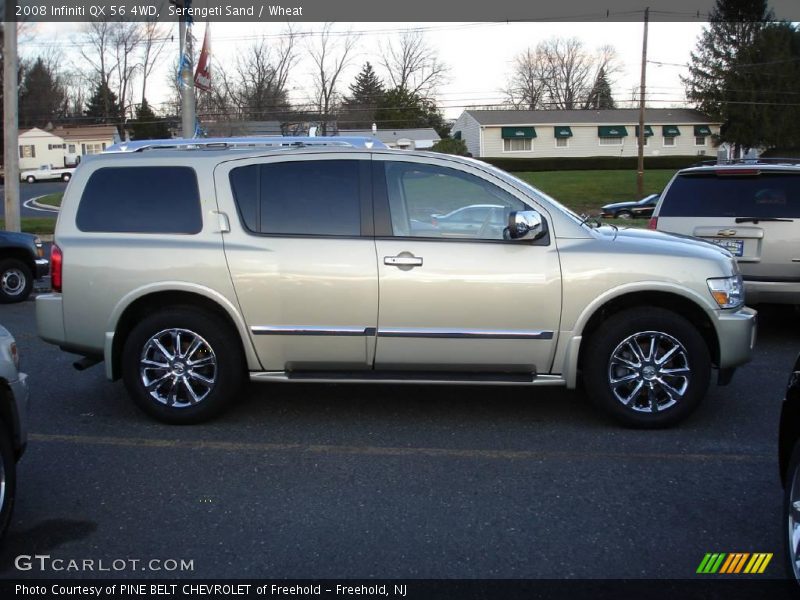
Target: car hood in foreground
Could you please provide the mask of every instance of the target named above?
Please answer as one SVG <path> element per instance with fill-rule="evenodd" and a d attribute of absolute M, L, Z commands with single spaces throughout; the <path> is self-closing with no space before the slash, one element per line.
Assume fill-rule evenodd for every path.
<path fill-rule="evenodd" d="M 735 265 L 733 257 L 727 250 L 712 243 L 694 237 L 639 228 L 622 228 L 616 229 L 611 226 L 603 226 L 593 230 L 608 239 L 623 246 L 628 250 L 643 254 L 670 254 L 670 255 L 703 257 L 716 260 L 723 259 Z"/>

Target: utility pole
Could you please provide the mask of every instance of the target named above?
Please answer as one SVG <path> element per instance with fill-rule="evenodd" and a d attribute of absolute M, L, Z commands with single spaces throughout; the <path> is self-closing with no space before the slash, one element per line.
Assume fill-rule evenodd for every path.
<path fill-rule="evenodd" d="M 187 34 L 188 27 L 187 22 L 191 22 L 191 17 L 183 14 L 179 19 L 180 84 L 181 91 L 182 138 L 193 138 L 195 133 L 195 112 L 194 93 L 192 45 L 191 40 Z M 176 6 L 191 8 L 191 0 L 183 0 L 183 2 L 175 1 Z"/>
<path fill-rule="evenodd" d="M 3 108 L 4 130 L 4 192 L 5 230 L 17 232 L 21 231 L 20 210 L 20 190 L 18 144 L 18 76 L 17 33 L 15 17 L 15 3 L 6 1 L 3 27 L 4 31 L 3 54 Z"/>
<path fill-rule="evenodd" d="M 637 193 L 639 198 L 644 197 L 644 143 L 645 133 L 644 129 L 645 121 L 645 101 L 646 79 L 647 51 L 648 26 L 649 18 L 649 6 L 644 11 L 644 25 L 642 55 L 641 70 L 640 93 L 638 144 L 637 181 Z"/>

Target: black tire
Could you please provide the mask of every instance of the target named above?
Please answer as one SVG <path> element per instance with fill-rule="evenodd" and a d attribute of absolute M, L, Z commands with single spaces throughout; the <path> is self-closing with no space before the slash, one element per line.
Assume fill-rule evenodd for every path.
<path fill-rule="evenodd" d="M 64 182 L 68 182 L 71 178 L 71 175 L 68 173 L 66 173 L 61 176 L 61 180 Z"/>
<path fill-rule="evenodd" d="M 0 303 L 4 304 L 20 302 L 25 300 L 29 297 L 33 287 L 33 278 L 31 270 L 27 264 L 20 260 L 14 258 L 0 259 Z"/>
<path fill-rule="evenodd" d="M 706 392 L 709 384 L 711 365 L 708 347 L 697 329 L 684 318 L 668 310 L 652 307 L 643 307 L 625 310 L 612 316 L 597 329 L 588 341 L 582 360 L 584 385 L 587 395 L 602 408 L 625 425 L 637 428 L 658 428 L 672 426 L 683 420 L 696 409 Z M 672 350 L 665 362 L 658 363 Z M 638 359 L 634 352 L 635 348 L 639 349 Z M 656 353 L 652 352 L 654 339 Z"/>
<path fill-rule="evenodd" d="M 15 500 L 16 484 L 16 463 L 11 435 L 11 431 L 5 423 L 0 421 L 0 473 L 0 538 L 4 537 L 11 519 Z"/>
<path fill-rule="evenodd" d="M 784 496 L 782 535 L 784 547 L 784 562 L 788 576 L 800 584 L 800 563 L 796 562 L 795 555 L 800 560 L 800 548 L 793 548 L 792 533 L 794 525 L 790 520 L 793 512 L 791 504 L 800 500 L 800 442 L 796 442 L 794 446 L 786 473 Z M 796 525 L 800 528 L 800 511 L 794 511 Z"/>
<path fill-rule="evenodd" d="M 633 215 L 630 211 L 626 210 L 621 210 L 623 211 L 618 212 L 616 216 L 616 218 L 626 220 L 632 219 Z"/>
<path fill-rule="evenodd" d="M 28 176 L 26 179 L 27 183 L 29 183 L 30 184 L 35 183 L 36 180 L 34 176 Z"/>
<path fill-rule="evenodd" d="M 166 423 L 182 425 L 202 422 L 211 419 L 232 403 L 241 390 L 245 375 L 244 360 L 237 332 L 218 316 L 189 306 L 168 308 L 149 316 L 136 325 L 125 340 L 122 356 L 122 374 L 127 389 L 136 404 L 151 417 Z M 139 363 L 143 358 L 163 365 L 164 367 L 144 366 Z M 180 332 L 180 345 L 183 356 L 175 356 L 175 349 L 178 338 L 175 332 Z M 172 359 L 161 352 L 153 341 L 156 337 Z M 197 338 L 199 347 L 189 353 L 190 346 Z M 148 391 L 145 380 L 154 386 Z M 192 360 L 198 362 L 200 366 L 192 366 Z M 212 380 L 210 385 L 202 380 Z M 200 398 L 191 398 L 192 393 Z"/>

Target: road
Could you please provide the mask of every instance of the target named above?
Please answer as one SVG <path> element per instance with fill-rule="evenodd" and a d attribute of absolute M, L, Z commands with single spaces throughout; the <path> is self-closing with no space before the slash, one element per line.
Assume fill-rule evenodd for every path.
<path fill-rule="evenodd" d="M 706 552 L 775 552 L 764 577 L 785 577 L 781 540 L 781 489 L 777 472 L 776 433 L 783 388 L 800 344 L 800 317 L 790 309 L 766 308 L 761 312 L 758 347 L 753 362 L 738 371 L 729 387 L 713 387 L 697 414 L 676 429 L 639 432 L 618 427 L 577 393 L 554 389 L 284 384 L 252 385 L 233 409 L 211 424 L 175 428 L 150 421 L 129 402 L 122 383 L 105 381 L 101 365 L 80 373 L 71 368 L 72 357 L 35 337 L 34 302 L 0 307 L 0 321 L 16 335 L 32 391 L 31 442 L 19 466 L 18 502 L 3 555 L 1 577 L 102 577 L 108 574 L 15 570 L 11 563 L 17 555 L 40 553 L 64 559 L 182 559 L 194 561 L 192 572 L 113 572 L 117 576 L 332 578 L 693 578 Z"/>
<path fill-rule="evenodd" d="M 20 194 L 22 202 L 22 206 L 21 213 L 22 217 L 57 217 L 57 211 L 53 210 L 46 210 L 34 208 L 25 203 L 33 198 L 58 192 L 62 192 L 66 189 L 67 183 L 60 182 L 41 182 L 32 184 L 24 183 L 20 183 Z M 5 186 L 0 184 L 0 216 L 4 216 L 5 212 Z"/>

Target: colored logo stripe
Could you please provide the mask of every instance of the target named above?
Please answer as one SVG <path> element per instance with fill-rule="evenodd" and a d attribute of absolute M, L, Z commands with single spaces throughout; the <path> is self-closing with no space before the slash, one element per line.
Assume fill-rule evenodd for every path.
<path fill-rule="evenodd" d="M 773 553 L 706 553 L 703 559 L 697 569 L 697 574 L 737 574 L 741 573 L 754 574 L 760 574 L 764 572 L 773 557 Z"/>

